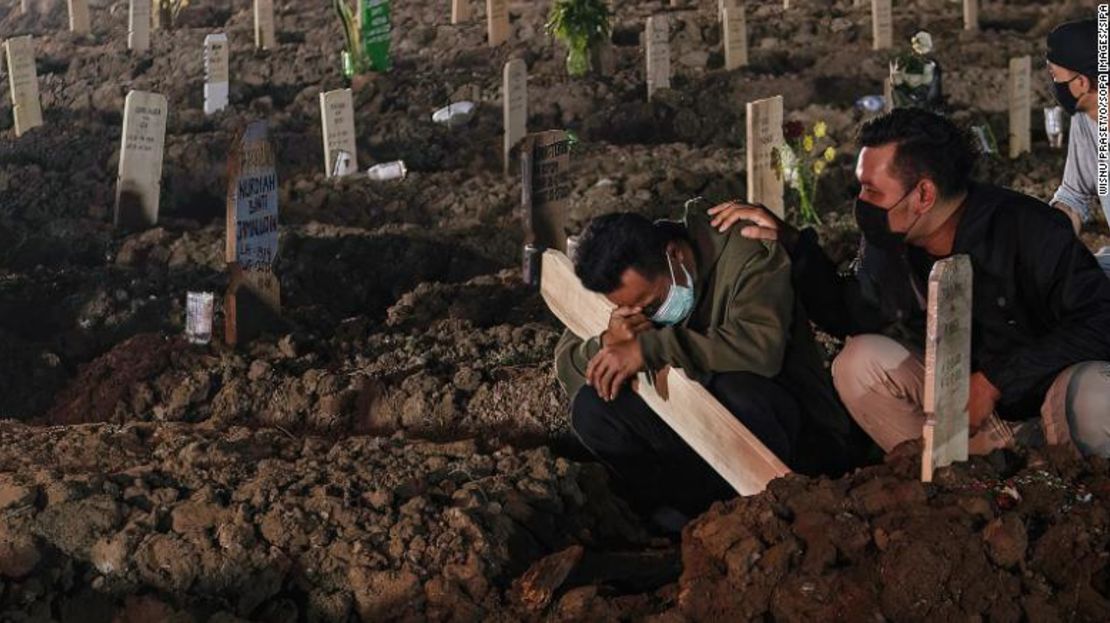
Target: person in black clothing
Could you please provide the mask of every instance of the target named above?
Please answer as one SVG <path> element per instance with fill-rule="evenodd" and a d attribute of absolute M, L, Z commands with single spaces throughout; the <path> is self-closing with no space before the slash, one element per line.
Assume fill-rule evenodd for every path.
<path fill-rule="evenodd" d="M 899 109 L 863 124 L 859 137 L 861 148 L 855 173 L 861 185 L 854 212 L 863 237 L 852 275 L 841 275 L 819 246 L 814 230 L 796 231 L 762 207 L 731 202 L 712 207 L 713 225 L 724 231 L 743 219 L 742 236 L 781 240 L 791 255 L 794 286 L 812 320 L 824 331 L 847 340 L 831 369 L 839 396 L 857 422 L 887 451 L 904 441 L 920 437 L 923 423 L 924 366 L 922 360 L 928 275 L 935 260 L 967 253 L 973 266 L 972 336 L 969 411 L 973 454 L 1036 438 L 1038 415 L 1045 441 L 1051 444 L 1073 443 L 1083 454 L 1110 457 L 1110 285 L 1090 251 L 1077 238 L 1066 215 L 1036 199 L 1008 189 L 971 181 L 976 158 L 966 133 L 944 117 L 916 109 Z"/>

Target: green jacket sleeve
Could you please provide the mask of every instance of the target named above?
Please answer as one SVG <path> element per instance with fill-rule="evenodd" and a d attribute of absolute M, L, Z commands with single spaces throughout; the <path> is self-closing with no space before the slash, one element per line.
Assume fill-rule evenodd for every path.
<path fill-rule="evenodd" d="M 556 347 L 556 358 L 555 365 L 557 379 L 566 392 L 568 399 L 572 401 L 578 391 L 586 382 L 585 371 L 590 360 L 600 349 L 600 341 L 598 337 L 582 340 L 569 330 L 565 330 Z"/>
<path fill-rule="evenodd" d="M 737 234 L 731 236 L 718 263 L 728 262 L 729 266 L 718 264 L 718 275 L 732 282 L 714 284 L 713 289 L 725 296 L 725 309 L 719 322 L 702 332 L 679 326 L 661 328 L 643 333 L 638 338 L 648 370 L 658 370 L 667 365 L 683 369 L 694 379 L 704 379 L 713 373 L 746 371 L 769 377 L 777 375 L 782 367 L 794 303 L 789 257 L 779 244 L 746 239 Z"/>

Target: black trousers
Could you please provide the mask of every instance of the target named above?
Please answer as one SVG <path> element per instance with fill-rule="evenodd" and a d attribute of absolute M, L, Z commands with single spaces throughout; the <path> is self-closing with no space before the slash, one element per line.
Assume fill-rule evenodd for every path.
<path fill-rule="evenodd" d="M 612 402 L 603 401 L 592 386 L 583 386 L 573 399 L 571 425 L 581 442 L 616 475 L 619 487 L 625 489 L 632 504 L 643 511 L 664 505 L 671 506 L 691 515 L 699 514 L 715 501 L 735 497 L 735 491 L 626 385 Z M 773 379 L 745 372 L 715 374 L 706 386 L 711 394 L 787 465 L 791 464 L 801 418 L 800 409 L 794 398 Z"/>

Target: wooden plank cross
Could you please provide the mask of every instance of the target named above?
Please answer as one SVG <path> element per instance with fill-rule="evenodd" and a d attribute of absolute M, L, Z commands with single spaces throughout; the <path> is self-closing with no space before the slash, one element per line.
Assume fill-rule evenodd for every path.
<path fill-rule="evenodd" d="M 661 395 L 642 372 L 633 388 L 662 419 L 741 495 L 753 495 L 763 490 L 772 479 L 786 475 L 790 470 L 700 384 L 688 378 L 681 370 L 669 369 L 666 379 L 666 396 Z M 543 253 L 540 283 L 541 294 L 552 312 L 574 333 L 584 339 L 598 335 L 606 328 L 613 305 L 602 295 L 589 291 L 581 285 L 567 256 L 555 249 Z"/>

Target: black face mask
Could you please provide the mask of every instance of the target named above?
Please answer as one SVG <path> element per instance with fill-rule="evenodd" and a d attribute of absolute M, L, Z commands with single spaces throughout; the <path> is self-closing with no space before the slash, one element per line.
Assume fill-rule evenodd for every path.
<path fill-rule="evenodd" d="M 869 244 L 887 251 L 896 251 L 904 247 L 906 234 L 892 231 L 889 224 L 889 213 L 910 195 L 916 187 L 916 184 L 888 209 L 884 209 L 876 205 L 858 198 L 855 203 L 855 216 L 857 224 L 865 239 Z"/>
<path fill-rule="evenodd" d="M 1078 98 L 1071 93 L 1070 86 L 1071 82 L 1080 77 L 1083 74 L 1078 74 L 1070 80 L 1062 82 L 1053 81 L 1054 93 L 1055 99 L 1064 110 L 1067 115 L 1071 116 L 1076 114 L 1078 110 Z"/>

